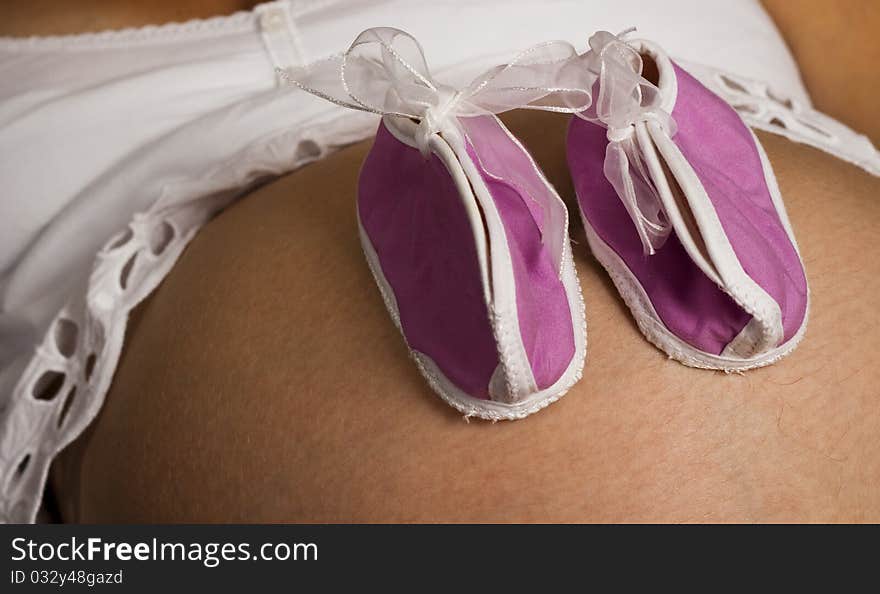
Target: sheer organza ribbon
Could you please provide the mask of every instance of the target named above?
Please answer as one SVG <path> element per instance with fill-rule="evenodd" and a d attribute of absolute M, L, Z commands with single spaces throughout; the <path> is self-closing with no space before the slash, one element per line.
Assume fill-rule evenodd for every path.
<path fill-rule="evenodd" d="M 304 67 L 277 71 L 280 78 L 310 93 L 342 106 L 378 114 L 412 119 L 418 123 L 415 141 L 422 154 L 427 156 L 430 137 L 451 125 L 459 129 L 457 118 L 501 113 L 520 108 L 572 113 L 607 128 L 608 143 L 603 170 L 633 221 L 646 254 L 652 254 L 663 245 L 671 229 L 634 132 L 637 122 L 654 120 L 672 137 L 675 133 L 675 121 L 661 109 L 662 99 L 658 88 L 641 76 L 643 65 L 640 55 L 622 39 L 631 29 L 617 36 L 605 31 L 596 32 L 589 40 L 591 50 L 579 57 L 573 46 L 564 41 L 551 41 L 535 45 L 518 54 L 508 63 L 491 68 L 460 90 L 437 81 L 431 75 L 421 46 L 412 36 L 398 29 L 382 27 L 363 31 L 344 53 Z M 593 90 L 598 90 L 598 98 L 593 102 Z"/>
<path fill-rule="evenodd" d="M 604 163 L 604 173 L 623 203 L 637 230 L 646 255 L 652 255 L 664 244 L 672 229 L 647 166 L 635 130 L 636 123 L 654 120 L 671 137 L 676 133 L 676 125 L 670 114 L 661 109 L 662 99 L 659 89 L 642 76 L 643 63 L 640 54 L 622 39 L 631 29 L 617 35 L 604 31 L 596 32 L 589 40 L 590 50 L 582 56 L 584 67 L 598 77 L 598 95 L 593 105 L 576 115 L 606 127 L 608 143 Z"/>
<path fill-rule="evenodd" d="M 429 138 L 449 125 L 456 125 L 456 118 L 501 113 L 512 109 L 523 108 L 572 113 L 586 109 L 592 101 L 590 74 L 577 67 L 578 55 L 574 47 L 565 42 L 555 41 L 538 44 L 518 54 L 509 63 L 491 68 L 460 90 L 438 82 L 431 75 L 421 46 L 412 36 L 398 29 L 382 27 L 369 29 L 361 33 L 344 53 L 305 67 L 277 71 L 280 78 L 329 101 L 353 109 L 415 120 L 419 125 L 414 139 L 421 152 L 427 156 Z"/>

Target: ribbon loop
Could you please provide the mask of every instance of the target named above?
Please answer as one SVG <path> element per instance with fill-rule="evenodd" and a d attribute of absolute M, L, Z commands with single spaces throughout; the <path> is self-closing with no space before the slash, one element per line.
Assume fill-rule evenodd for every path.
<path fill-rule="evenodd" d="M 420 122 L 415 141 L 426 156 L 429 138 L 450 123 L 456 125 L 456 118 L 501 113 L 518 107 L 574 114 L 585 109 L 592 103 L 590 74 L 578 67 L 580 58 L 572 45 L 561 41 L 547 42 L 533 46 L 519 54 L 509 63 L 489 69 L 461 90 L 436 82 L 431 76 L 421 47 L 413 37 L 397 28 L 372 28 L 361 33 L 343 54 L 308 66 L 288 71 L 277 69 L 280 78 L 308 92 L 345 107 L 390 116 L 409 118 Z"/>
<path fill-rule="evenodd" d="M 589 39 L 590 50 L 582 57 L 586 69 L 598 76 L 598 95 L 594 106 L 577 115 L 589 121 L 606 126 L 608 143 L 606 150 L 604 171 L 634 223 L 645 254 L 652 255 L 664 244 L 671 231 L 671 227 L 647 165 L 635 129 L 638 122 L 655 121 L 670 137 L 676 133 L 675 121 L 661 108 L 662 97 L 659 89 L 642 76 L 643 63 L 640 54 L 622 39 L 631 29 L 617 35 L 601 30 Z"/>
<path fill-rule="evenodd" d="M 603 169 L 633 221 L 646 254 L 654 254 L 672 231 L 634 131 L 638 122 L 655 121 L 670 136 L 675 135 L 675 124 L 671 116 L 661 109 L 662 99 L 659 88 L 642 77 L 643 62 L 639 53 L 621 39 L 631 30 L 616 35 L 600 30 L 589 39 L 590 51 L 579 57 L 573 46 L 561 40 L 536 44 L 516 56 L 508 63 L 491 68 L 460 90 L 440 83 L 431 76 L 422 48 L 412 36 L 398 29 L 384 27 L 365 30 L 359 35 L 345 53 L 308 66 L 289 71 L 277 70 L 280 78 L 308 92 L 345 107 L 387 116 L 408 118 L 418 122 L 414 142 L 427 158 L 429 140 L 448 125 L 459 127 L 458 118 L 501 113 L 513 109 L 522 108 L 571 113 L 607 128 L 608 145 Z M 598 95 L 594 105 L 593 92 L 597 86 Z"/>

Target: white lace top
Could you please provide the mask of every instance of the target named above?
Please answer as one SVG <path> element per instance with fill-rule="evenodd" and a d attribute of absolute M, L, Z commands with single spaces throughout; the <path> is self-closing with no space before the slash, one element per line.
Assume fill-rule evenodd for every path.
<path fill-rule="evenodd" d="M 57 452 L 80 434 L 99 411 L 117 364 L 129 311 L 161 282 L 191 238 L 209 218 L 259 182 L 319 159 L 337 147 L 368 137 L 377 125 L 373 116 L 350 112 L 276 83 L 274 68 L 300 65 L 341 50 L 364 28 L 381 24 L 405 29 L 421 40 L 438 76 L 457 83 L 531 44 L 548 39 L 568 39 L 584 50 L 587 34 L 596 29 L 622 30 L 632 25 L 685 61 L 684 65 L 738 109 L 750 124 L 827 151 L 879 175 L 880 157 L 869 141 L 841 124 L 812 110 L 795 66 L 776 30 L 756 1 L 714 3 L 692 0 L 659 2 L 579 0 L 470 2 L 439 0 L 416 7 L 404 0 L 373 2 L 300 0 L 272 2 L 232 16 L 155 27 L 50 38 L 0 39 L 0 181 L 5 189 L 0 202 L 0 521 L 32 522 L 39 506 L 50 463 Z"/>

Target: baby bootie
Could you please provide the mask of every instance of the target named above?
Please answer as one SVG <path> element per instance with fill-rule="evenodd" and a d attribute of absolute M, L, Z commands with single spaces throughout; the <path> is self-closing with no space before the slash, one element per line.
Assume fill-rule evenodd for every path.
<path fill-rule="evenodd" d="M 605 267 L 647 338 L 671 357 L 691 366 L 734 371 L 769 365 L 793 350 L 805 332 L 810 297 L 803 264 L 772 168 L 758 139 L 732 108 L 668 58 L 661 48 L 647 41 L 627 41 L 604 31 L 590 38 L 590 50 L 581 57 L 581 67 L 592 74 L 594 103 L 570 122 L 567 142 L 568 160 L 588 241 L 595 257 Z"/>
<path fill-rule="evenodd" d="M 344 106 L 382 114 L 376 138 L 360 174 L 357 202 L 360 237 L 366 258 L 393 321 L 400 330 L 419 370 L 442 399 L 466 415 L 492 419 L 521 419 L 558 399 L 579 379 L 585 355 L 586 331 L 582 300 L 571 253 L 566 207 L 523 146 L 494 114 L 520 106 L 569 112 L 586 93 L 556 89 L 557 72 L 577 56 L 571 45 L 555 42 L 528 49 L 509 64 L 491 69 L 464 89 L 456 90 L 432 80 L 418 42 L 404 32 L 389 27 L 363 31 L 344 55 L 282 76 L 307 91 Z"/>

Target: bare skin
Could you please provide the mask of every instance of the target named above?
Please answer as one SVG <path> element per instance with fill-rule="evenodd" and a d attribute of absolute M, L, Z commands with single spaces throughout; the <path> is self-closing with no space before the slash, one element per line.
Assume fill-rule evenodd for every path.
<path fill-rule="evenodd" d="M 466 422 L 431 393 L 408 358 L 400 336 L 389 321 L 358 246 L 353 200 L 357 171 L 369 143 L 358 144 L 270 184 L 225 211 L 203 229 L 156 292 L 132 316 L 125 350 L 101 416 L 58 460 L 52 478 L 65 520 L 86 522 L 227 521 L 880 521 L 880 407 L 876 347 L 880 340 L 880 263 L 870 249 L 880 220 L 880 181 L 827 155 L 768 134 L 759 134 L 773 162 L 806 262 L 814 302 L 807 337 L 793 355 L 773 367 L 738 376 L 689 369 L 670 361 L 642 338 L 603 271 L 589 255 L 578 224 L 573 226 L 576 262 L 587 303 L 590 345 L 584 379 L 562 400 L 541 413 L 515 423 Z M 516 112 L 506 118 L 570 205 L 574 199 L 564 157 L 564 117 Z M 122 16 L 107 3 L 86 30 L 169 19 Z M 179 5 L 191 19 L 210 3 L 193 1 Z M 15 3 L 0 12 L 24 11 L 38 3 Z M 74 32 L 61 26 L 27 33 Z M 157 2 L 155 11 L 171 10 L 172 3 Z"/>
<path fill-rule="evenodd" d="M 839 0 L 830 4 L 827 0 L 762 0 L 763 5 L 775 22 L 789 46 L 800 68 L 802 77 L 815 105 L 823 111 L 870 137 L 875 145 L 880 144 L 880 115 L 878 111 L 877 90 L 880 86 L 880 69 L 876 66 L 880 60 L 880 41 L 877 33 L 880 28 L 880 3 L 873 0 Z"/>
<path fill-rule="evenodd" d="M 590 345 L 584 378 L 565 398 L 539 414 L 516 423 L 466 422 L 428 390 L 388 318 L 359 250 L 352 192 L 367 143 L 354 146 L 267 186 L 225 211 L 198 235 L 167 279 L 133 317 L 128 343 L 107 402 L 92 431 L 67 456 L 68 517 L 81 521 L 847 521 L 880 520 L 880 405 L 875 346 L 880 340 L 880 263 L 868 249 L 880 220 L 880 181 L 813 149 L 762 133 L 799 237 L 813 292 L 813 311 L 807 338 L 792 356 L 775 366 L 739 376 L 690 369 L 670 361 L 642 338 L 612 287 L 581 241 L 575 256 L 587 304 Z M 506 117 L 566 198 L 572 195 L 563 156 L 563 117 L 529 113 Z"/>
<path fill-rule="evenodd" d="M 140 0 L 57 0 L 29 0 L 25 2 L 5 2 L 0 5 L 0 35 L 16 36 L 45 35 L 63 35 L 150 25 L 158 23 L 177 22 L 228 14 L 253 8 L 261 0 L 153 0 L 147 3 Z"/>

